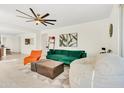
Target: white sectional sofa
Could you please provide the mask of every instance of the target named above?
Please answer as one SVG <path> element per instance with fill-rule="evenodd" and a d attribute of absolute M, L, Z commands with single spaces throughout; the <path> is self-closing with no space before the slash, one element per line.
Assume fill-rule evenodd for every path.
<path fill-rule="evenodd" d="M 70 65 L 70 69 L 69 76 L 70 86 L 76 88 L 76 87 L 79 88 L 92 88 L 90 87 L 97 88 L 124 88 L 124 59 L 116 55 L 110 54 L 103 54 L 96 56 L 94 59 L 89 57 L 77 60 L 76 60 Z"/>

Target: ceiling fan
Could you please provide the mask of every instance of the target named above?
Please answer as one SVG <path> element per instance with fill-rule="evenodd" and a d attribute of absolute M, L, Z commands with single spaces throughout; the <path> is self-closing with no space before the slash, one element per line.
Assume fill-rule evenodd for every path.
<path fill-rule="evenodd" d="M 40 23 L 44 25 L 47 26 L 47 24 L 50 24 L 50 25 L 56 25 L 54 23 L 51 23 L 51 22 L 56 22 L 56 20 L 52 20 L 52 19 L 45 19 L 47 16 L 51 15 L 49 13 L 47 13 L 45 15 L 41 16 L 39 13 L 37 14 L 34 12 L 32 8 L 29 8 L 32 13 L 34 16 L 32 16 L 17 9 L 16 9 L 16 11 L 26 16 L 19 16 L 17 15 L 17 17 L 20 17 L 21 18 L 29 19 L 29 20 L 27 20 L 26 22 L 35 22 L 37 26 L 37 25 L 40 24 Z M 52 21 L 50 22 L 50 21 Z"/>

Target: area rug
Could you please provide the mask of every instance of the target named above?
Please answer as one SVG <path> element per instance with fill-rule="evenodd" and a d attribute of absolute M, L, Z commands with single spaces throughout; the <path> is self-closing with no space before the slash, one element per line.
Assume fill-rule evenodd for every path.
<path fill-rule="evenodd" d="M 25 74 L 38 80 L 45 83 L 46 85 L 43 87 L 50 87 L 48 88 L 53 87 L 55 87 L 60 88 L 58 87 L 63 88 L 69 88 L 70 87 L 69 84 L 69 66 L 64 66 L 64 72 L 62 73 L 54 79 L 51 79 L 45 76 L 39 74 L 35 72 L 31 71 L 30 66 L 30 64 L 27 65 L 23 67 L 19 67 L 18 70 Z"/>
<path fill-rule="evenodd" d="M 49 78 L 39 74 L 35 72 L 32 72 L 30 69 L 30 64 L 24 66 L 23 64 L 23 60 L 21 59 L 11 59 L 13 60 L 8 60 L 0 62 L 0 88 L 66 88 L 70 87 L 69 82 L 69 66 L 65 66 L 64 68 L 64 72 L 62 73 L 54 79 L 53 80 Z"/>

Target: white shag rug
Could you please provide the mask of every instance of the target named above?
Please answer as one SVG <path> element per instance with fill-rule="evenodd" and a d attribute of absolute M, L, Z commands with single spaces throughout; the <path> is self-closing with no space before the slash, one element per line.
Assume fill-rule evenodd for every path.
<path fill-rule="evenodd" d="M 30 64 L 24 66 L 22 61 L 18 59 L 13 59 L 11 60 L 6 60 L 0 61 L 0 88 L 28 88 L 66 88 L 70 87 L 69 82 L 69 67 L 67 66 L 64 67 L 64 72 L 62 73 L 54 79 L 53 80 L 37 73 L 36 72 L 32 72 L 30 69 Z"/>

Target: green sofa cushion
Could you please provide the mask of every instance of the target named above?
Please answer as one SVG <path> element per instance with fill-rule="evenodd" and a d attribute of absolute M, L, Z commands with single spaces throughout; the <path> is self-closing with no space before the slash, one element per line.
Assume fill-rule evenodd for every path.
<path fill-rule="evenodd" d="M 72 61 L 78 58 L 74 57 L 71 57 L 65 56 L 66 57 L 62 57 L 61 60 L 66 61 Z"/>
<path fill-rule="evenodd" d="M 66 50 L 55 50 L 55 54 L 65 55 L 68 56 L 68 51 Z"/>
<path fill-rule="evenodd" d="M 80 58 L 82 53 L 82 51 L 69 51 L 69 56 Z"/>
<path fill-rule="evenodd" d="M 49 55 L 46 57 L 53 59 L 58 60 L 63 57 L 65 57 L 65 55 L 53 54 L 55 55 Z"/>
<path fill-rule="evenodd" d="M 67 50 L 63 50 L 62 49 L 61 54 L 64 55 L 68 56 L 69 55 Z"/>
<path fill-rule="evenodd" d="M 55 50 L 55 54 L 61 54 L 61 50 Z"/>
<path fill-rule="evenodd" d="M 63 55 L 53 54 L 55 55 L 50 55 L 47 57 L 55 60 L 63 60 L 64 62 L 64 60 L 68 61 L 72 61 L 78 58 L 74 57 L 70 57 Z"/>

